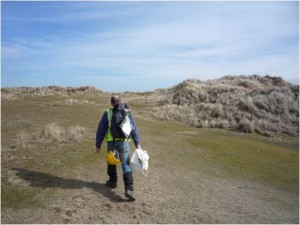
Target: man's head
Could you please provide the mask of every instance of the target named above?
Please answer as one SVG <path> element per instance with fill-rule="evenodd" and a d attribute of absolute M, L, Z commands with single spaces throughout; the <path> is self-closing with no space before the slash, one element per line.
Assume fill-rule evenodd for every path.
<path fill-rule="evenodd" d="M 121 103 L 121 100 L 119 96 L 117 95 L 113 95 L 111 98 L 111 104 L 114 108 L 114 106 Z"/>

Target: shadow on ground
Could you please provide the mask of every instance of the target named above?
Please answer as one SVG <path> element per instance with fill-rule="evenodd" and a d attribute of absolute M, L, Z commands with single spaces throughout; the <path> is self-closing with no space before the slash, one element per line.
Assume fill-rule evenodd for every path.
<path fill-rule="evenodd" d="M 129 200 L 124 199 L 104 184 L 102 183 L 90 182 L 86 182 L 81 180 L 64 178 L 41 172 L 31 171 L 26 169 L 20 168 L 14 168 L 11 170 L 16 171 L 17 176 L 28 182 L 30 186 L 35 187 L 53 188 L 72 189 L 80 189 L 86 187 L 92 189 L 107 198 L 114 202 L 125 202 Z"/>

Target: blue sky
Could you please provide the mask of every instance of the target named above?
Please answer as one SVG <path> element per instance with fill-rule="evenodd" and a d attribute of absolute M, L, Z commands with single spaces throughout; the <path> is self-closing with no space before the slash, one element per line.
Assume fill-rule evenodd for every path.
<path fill-rule="evenodd" d="M 169 87 L 189 78 L 205 80 L 219 78 L 225 75 L 249 75 L 253 74 L 279 76 L 292 83 L 299 83 L 299 2 L 239 2 L 231 1 L 201 2 L 86 2 L 1 2 L 2 41 L 1 46 L 1 83 L 2 87 L 59 85 L 60 86 L 78 86 L 93 85 L 105 91 L 146 91 Z"/>

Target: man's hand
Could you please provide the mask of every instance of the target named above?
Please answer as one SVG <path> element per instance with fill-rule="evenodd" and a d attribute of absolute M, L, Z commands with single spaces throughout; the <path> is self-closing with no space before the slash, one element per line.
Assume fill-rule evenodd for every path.
<path fill-rule="evenodd" d="M 96 152 L 99 153 L 100 153 L 101 149 L 102 148 L 97 148 L 96 146 Z"/>
<path fill-rule="evenodd" d="M 140 147 L 142 146 L 138 144 L 137 146 L 136 144 L 136 148 L 143 149 Z"/>

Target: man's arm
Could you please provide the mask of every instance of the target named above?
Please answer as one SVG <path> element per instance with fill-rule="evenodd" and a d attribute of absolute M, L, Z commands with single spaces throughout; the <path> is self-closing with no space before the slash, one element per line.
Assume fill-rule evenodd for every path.
<path fill-rule="evenodd" d="M 132 138 L 136 147 L 139 148 L 141 148 L 140 143 L 139 133 L 135 122 L 133 117 L 131 113 L 130 114 L 130 119 L 132 123 L 133 127 L 132 136 Z"/>
<path fill-rule="evenodd" d="M 101 121 L 99 123 L 96 135 L 96 150 L 99 154 L 101 146 L 101 145 L 103 141 L 104 137 L 105 139 L 106 132 L 108 128 L 107 112 L 105 111 L 102 116 Z"/>

